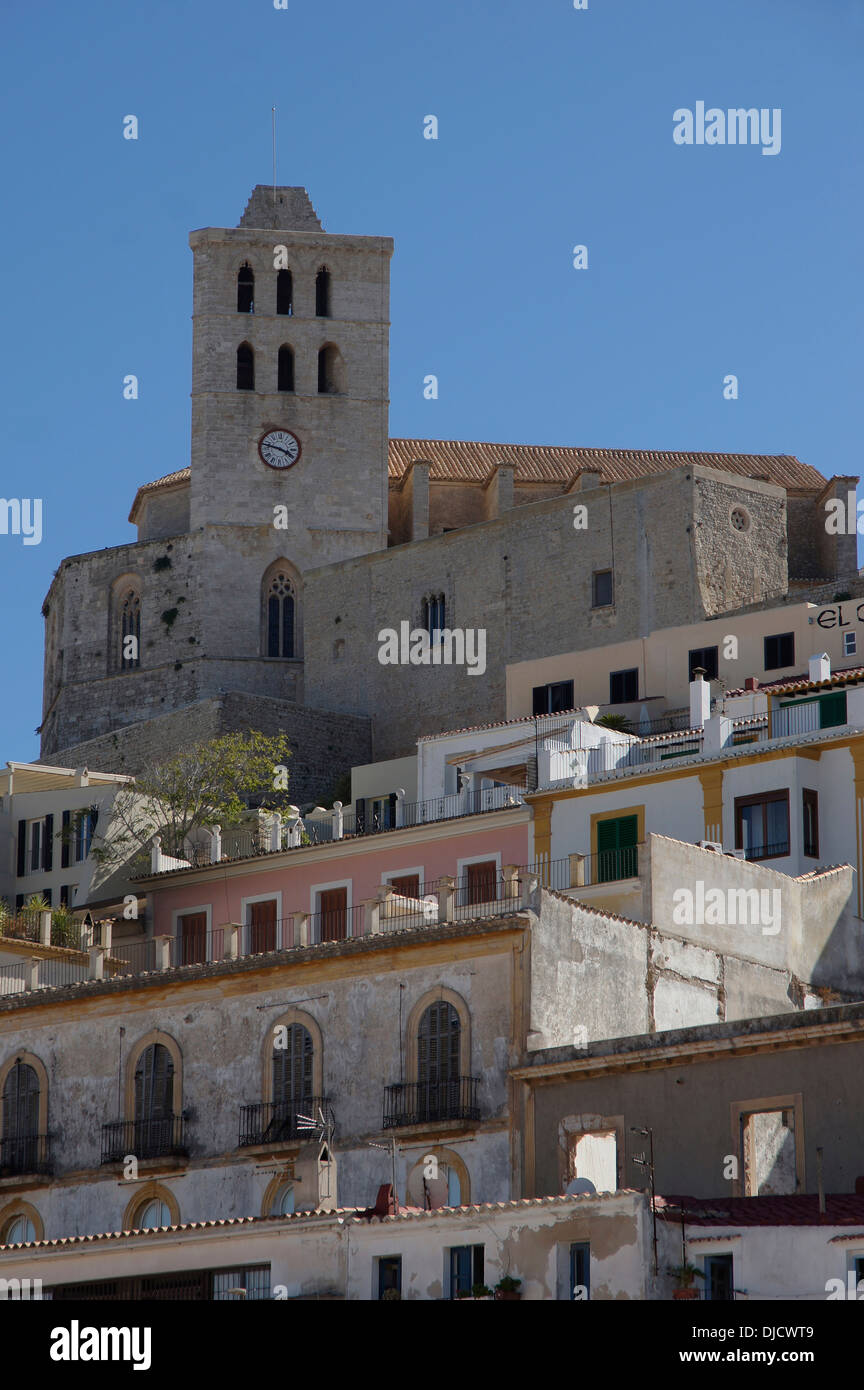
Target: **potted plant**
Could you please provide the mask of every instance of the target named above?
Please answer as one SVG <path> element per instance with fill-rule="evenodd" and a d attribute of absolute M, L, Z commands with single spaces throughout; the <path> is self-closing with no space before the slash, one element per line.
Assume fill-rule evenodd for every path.
<path fill-rule="evenodd" d="M 522 1282 L 520 1278 L 515 1278 L 506 1273 L 495 1286 L 495 1296 L 496 1300 L 514 1301 L 521 1298 L 520 1287 Z"/>
<path fill-rule="evenodd" d="M 385 1291 L 381 1296 L 381 1301 L 401 1301 L 401 1293 L 396 1287 L 385 1290 Z"/>
<path fill-rule="evenodd" d="M 699 1278 L 704 1278 L 704 1272 L 692 1264 L 686 1263 L 680 1266 L 674 1267 L 669 1271 L 677 1281 L 678 1286 L 673 1292 L 673 1300 L 688 1300 L 699 1299 L 700 1291 L 694 1287 L 694 1279 Z"/>

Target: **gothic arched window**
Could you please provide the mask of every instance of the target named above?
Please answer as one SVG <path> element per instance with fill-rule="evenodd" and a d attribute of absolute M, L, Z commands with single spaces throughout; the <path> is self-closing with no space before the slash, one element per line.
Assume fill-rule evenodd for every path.
<path fill-rule="evenodd" d="M 278 352 L 278 376 L 277 387 L 278 391 L 293 392 L 295 388 L 294 381 L 294 351 L 289 345 L 282 345 Z"/>
<path fill-rule="evenodd" d="M 329 270 L 325 267 L 321 267 L 316 276 L 315 288 L 316 296 L 316 317 L 331 317 L 331 276 Z"/>
<path fill-rule="evenodd" d="M 265 596 L 266 606 L 266 655 L 272 657 L 293 658 L 295 654 L 295 598 L 294 587 L 288 574 L 280 569 L 272 574 Z"/>
<path fill-rule="evenodd" d="M 140 1156 L 152 1156 L 156 1154 L 171 1152 L 174 1126 L 173 1104 L 174 1100 L 174 1061 L 168 1048 L 161 1044 L 155 1043 L 146 1047 L 139 1058 L 134 1075 L 134 1151 Z"/>
<path fill-rule="evenodd" d="M 120 646 L 119 655 L 120 670 L 137 669 L 140 665 L 141 613 L 140 593 L 133 587 L 121 591 L 118 601 L 118 634 Z"/>
<path fill-rule="evenodd" d="M 328 344 L 320 349 L 318 356 L 318 391 L 322 394 L 339 394 L 344 392 L 344 375 L 342 358 L 338 348 L 332 344 Z"/>
<path fill-rule="evenodd" d="M 254 274 L 247 262 L 239 270 L 237 281 L 237 311 L 244 313 L 254 313 Z"/>
<path fill-rule="evenodd" d="M 236 385 L 238 390 L 255 390 L 254 364 L 254 353 L 250 343 L 242 343 L 237 350 Z"/>
<path fill-rule="evenodd" d="M 276 313 L 280 315 L 293 315 L 293 281 L 292 272 L 288 269 L 280 269 L 277 273 Z"/>

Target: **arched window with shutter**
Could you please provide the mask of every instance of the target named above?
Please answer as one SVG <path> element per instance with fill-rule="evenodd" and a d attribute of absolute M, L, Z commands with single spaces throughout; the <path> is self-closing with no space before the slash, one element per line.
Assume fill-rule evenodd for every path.
<path fill-rule="evenodd" d="M 155 1042 L 144 1049 L 136 1065 L 134 1076 L 134 1151 L 140 1157 L 172 1152 L 174 1138 L 174 1061 L 168 1048 Z"/>
<path fill-rule="evenodd" d="M 311 1033 L 302 1024 L 294 1023 L 279 1030 L 272 1054 L 272 1114 L 263 1142 L 273 1142 L 299 1135 L 298 1116 L 318 1117 L 309 1114 L 313 1109 L 314 1045 Z"/>
<path fill-rule="evenodd" d="M 39 1171 L 42 1155 L 40 1151 L 40 1087 L 38 1075 L 34 1067 L 18 1059 L 8 1072 L 3 1086 L 0 1137 L 0 1175 L 6 1175 Z"/>

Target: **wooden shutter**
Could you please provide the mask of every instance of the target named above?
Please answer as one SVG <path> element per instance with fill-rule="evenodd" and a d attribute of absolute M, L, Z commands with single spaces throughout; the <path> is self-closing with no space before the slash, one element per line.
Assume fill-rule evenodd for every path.
<path fill-rule="evenodd" d="M 497 865 L 495 860 L 473 864 L 469 864 L 466 868 L 467 882 L 467 904 L 487 903 L 496 899 Z"/>
<path fill-rule="evenodd" d="M 17 876 L 22 877 L 26 874 L 26 856 L 27 824 L 26 820 L 19 820 L 17 832 Z"/>
<path fill-rule="evenodd" d="M 44 834 L 42 855 L 43 867 L 44 872 L 51 871 L 53 864 L 53 826 L 54 818 L 52 814 L 46 814 L 44 822 Z"/>
<path fill-rule="evenodd" d="M 167 1048 L 160 1044 L 151 1044 L 142 1054 L 135 1071 L 135 1119 L 137 1124 L 145 1124 L 154 1120 L 164 1120 L 173 1114 L 173 1089 L 174 1067 L 173 1060 Z"/>
<path fill-rule="evenodd" d="M 69 830 L 71 818 L 71 814 L 69 810 L 63 810 L 62 815 L 61 858 L 61 868 L 69 868 L 70 860 Z"/>
<path fill-rule="evenodd" d="M 414 874 L 391 878 L 390 885 L 395 892 L 406 897 L 417 899 L 420 894 L 420 883 L 419 874 Z"/>
<path fill-rule="evenodd" d="M 181 916 L 178 920 L 181 954 L 181 964 L 186 965 L 206 962 L 206 928 L 207 918 L 206 913 L 192 913 Z"/>
<path fill-rule="evenodd" d="M 427 1008 L 422 1016 L 418 1033 L 418 1081 L 422 1085 L 433 1085 L 453 1080 L 459 1076 L 461 1027 L 457 1011 L 447 1001 L 439 1001 Z"/>
<path fill-rule="evenodd" d="M 273 1104 L 295 1107 L 298 1103 L 311 1101 L 312 1095 L 314 1049 L 312 1037 L 306 1028 L 299 1024 L 294 1024 L 287 1029 L 286 1048 L 273 1048 Z"/>
<path fill-rule="evenodd" d="M 597 823 L 597 842 L 598 858 L 596 882 L 608 882 L 634 876 L 636 872 L 638 833 L 638 817 L 634 815 L 604 820 Z"/>
<path fill-rule="evenodd" d="M 34 1068 L 25 1063 L 17 1062 L 7 1075 L 3 1093 L 2 1116 L 2 1138 L 9 1141 L 33 1138 L 38 1135 L 39 1117 L 39 1086 L 37 1073 Z"/>
<path fill-rule="evenodd" d="M 345 939 L 347 934 L 347 886 L 321 892 L 320 897 L 321 931 L 320 941 L 333 941 Z"/>
<path fill-rule="evenodd" d="M 250 948 L 253 955 L 276 950 L 277 904 L 276 898 L 250 904 Z"/>

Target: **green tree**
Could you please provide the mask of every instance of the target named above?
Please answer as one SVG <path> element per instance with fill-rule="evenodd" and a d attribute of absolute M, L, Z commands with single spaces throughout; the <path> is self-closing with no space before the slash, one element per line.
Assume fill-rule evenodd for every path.
<path fill-rule="evenodd" d="M 237 825 L 251 804 L 268 811 L 283 810 L 290 805 L 287 769 L 290 751 L 286 735 L 269 736 L 253 729 L 245 734 L 233 733 L 186 747 L 165 760 L 149 764 L 117 794 L 107 826 L 100 825 L 100 842 L 91 851 L 100 861 L 123 862 L 149 852 L 153 837 L 159 835 L 166 854 L 181 854 L 184 840 L 198 830 Z"/>

